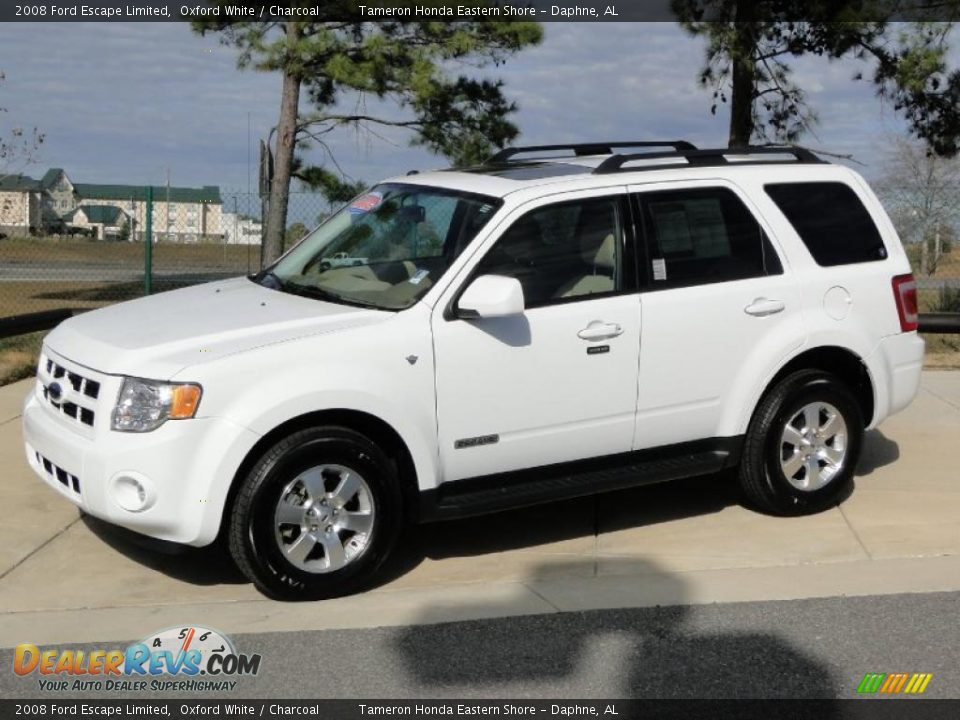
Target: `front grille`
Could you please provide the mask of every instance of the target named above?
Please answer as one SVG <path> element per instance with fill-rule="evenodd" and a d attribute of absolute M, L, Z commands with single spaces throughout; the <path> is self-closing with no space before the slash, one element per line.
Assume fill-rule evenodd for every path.
<path fill-rule="evenodd" d="M 48 357 L 43 357 L 41 361 L 40 383 L 42 396 L 59 413 L 89 427 L 94 426 L 96 401 L 99 397 L 102 383 L 65 367 Z M 60 386 L 60 394 L 51 393 L 50 387 L 55 383 Z"/>
<path fill-rule="evenodd" d="M 86 378 L 59 365 L 49 358 L 46 361 L 46 370 L 48 375 L 55 379 L 66 378 L 75 392 L 78 392 L 92 399 L 97 399 L 100 391 L 100 383 L 96 381 Z"/>
<path fill-rule="evenodd" d="M 67 488 L 71 490 L 76 494 L 80 494 L 80 481 L 78 477 L 59 467 L 43 456 L 38 452 L 34 452 L 37 462 L 51 478 L 54 478 Z"/>

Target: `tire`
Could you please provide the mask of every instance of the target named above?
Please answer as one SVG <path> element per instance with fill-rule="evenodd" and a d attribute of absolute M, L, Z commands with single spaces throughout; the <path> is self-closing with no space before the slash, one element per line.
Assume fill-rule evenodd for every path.
<path fill-rule="evenodd" d="M 401 496 L 396 466 L 372 440 L 357 432 L 340 426 L 319 426 L 294 432 L 268 449 L 242 480 L 230 514 L 228 537 L 230 552 L 239 569 L 266 595 L 280 599 L 313 600 L 347 595 L 369 587 L 396 543 L 401 525 Z"/>
<path fill-rule="evenodd" d="M 864 425 L 860 406 L 846 385 L 833 375 L 818 370 L 802 370 L 785 377 L 765 395 L 755 411 L 745 439 L 739 471 L 739 483 L 749 504 L 764 512 L 786 516 L 812 514 L 836 505 L 848 496 L 853 487 L 853 477 L 862 447 Z"/>

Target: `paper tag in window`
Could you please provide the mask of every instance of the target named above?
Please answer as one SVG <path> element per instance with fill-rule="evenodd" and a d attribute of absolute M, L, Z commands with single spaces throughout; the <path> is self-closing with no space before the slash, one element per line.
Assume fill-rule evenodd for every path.
<path fill-rule="evenodd" d="M 417 285 L 429 275 L 429 271 L 425 269 L 421 269 L 414 273 L 409 280 L 410 283 Z"/>
<path fill-rule="evenodd" d="M 653 279 L 656 281 L 663 281 L 667 279 L 667 274 L 665 260 L 661 258 L 657 258 L 652 260 Z"/>
<path fill-rule="evenodd" d="M 377 192 L 369 192 L 355 199 L 347 210 L 353 215 L 359 215 L 367 213 L 375 209 L 382 201 L 383 197 L 381 193 Z"/>

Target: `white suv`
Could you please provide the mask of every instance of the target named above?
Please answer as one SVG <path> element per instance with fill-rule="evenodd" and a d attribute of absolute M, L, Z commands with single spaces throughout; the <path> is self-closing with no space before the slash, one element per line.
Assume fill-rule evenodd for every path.
<path fill-rule="evenodd" d="M 80 315 L 60 325 L 45 340 L 35 388 L 27 399 L 22 419 L 27 460 L 45 482 L 91 515 L 159 539 L 200 546 L 224 536 L 238 565 L 259 588 L 273 596 L 322 597 L 352 592 L 371 584 L 406 522 L 428 522 L 738 467 L 744 496 L 757 509 L 782 515 L 814 512 L 838 503 L 850 489 L 864 433 L 909 403 L 918 389 L 924 344 L 917 334 L 916 290 L 906 255 L 884 210 L 861 176 L 798 149 L 698 150 L 683 141 L 512 148 L 471 170 L 413 173 L 378 185 L 316 229 L 271 267 L 259 274 L 156 295 Z"/>

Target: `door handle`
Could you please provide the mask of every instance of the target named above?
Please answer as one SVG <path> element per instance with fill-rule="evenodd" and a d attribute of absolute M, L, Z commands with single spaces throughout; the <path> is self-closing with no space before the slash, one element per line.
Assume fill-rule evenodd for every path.
<path fill-rule="evenodd" d="M 784 302 L 779 300 L 772 300 L 765 298 L 758 298 L 744 308 L 744 312 L 752 316 L 763 317 L 775 314 L 783 311 L 786 307 Z"/>
<path fill-rule="evenodd" d="M 623 329 L 619 324 L 611 323 L 596 320 L 589 323 L 587 327 L 578 332 L 578 337 L 584 340 L 591 341 L 597 341 L 612 338 L 623 334 Z"/>

